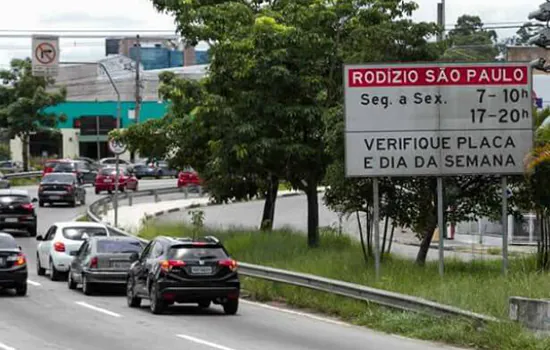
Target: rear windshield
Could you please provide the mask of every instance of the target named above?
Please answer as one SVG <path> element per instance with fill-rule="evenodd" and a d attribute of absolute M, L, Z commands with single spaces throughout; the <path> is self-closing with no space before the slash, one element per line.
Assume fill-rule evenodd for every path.
<path fill-rule="evenodd" d="M 141 252 L 141 245 L 139 241 L 117 240 L 99 240 L 97 243 L 97 253 L 130 253 L 137 252 L 137 253 Z"/>
<path fill-rule="evenodd" d="M 85 240 L 82 235 L 86 234 L 90 237 L 95 236 L 107 236 L 107 233 L 105 229 L 100 227 L 72 227 L 68 228 L 63 228 L 63 235 L 66 239 L 75 240 Z"/>
<path fill-rule="evenodd" d="M 66 171 L 71 172 L 76 168 L 76 165 L 72 163 L 59 163 L 55 165 L 54 170 L 55 171 L 62 172 Z"/>
<path fill-rule="evenodd" d="M 75 181 L 75 176 L 66 174 L 50 174 L 52 175 L 47 175 L 43 178 L 41 182 L 44 183 L 57 183 L 55 182 L 62 183 L 70 183 Z"/>
<path fill-rule="evenodd" d="M 0 235 L 0 249 L 17 249 L 18 247 L 16 242 L 14 238 L 13 240 L 13 237 L 7 236 L 2 235 L 1 237 Z"/>
<path fill-rule="evenodd" d="M 180 248 L 176 247 L 170 249 L 168 253 L 168 258 L 176 260 L 190 260 L 213 259 L 224 259 L 229 258 L 225 252 L 222 248 L 204 248 L 198 247 L 196 248 L 192 247 Z"/>
<path fill-rule="evenodd" d="M 30 199 L 28 196 L 14 195 L 0 195 L 0 202 L 5 203 L 30 203 Z"/>
<path fill-rule="evenodd" d="M 115 174 L 115 169 L 113 168 L 103 168 L 105 169 L 101 169 L 100 172 L 101 175 L 110 175 Z"/>
<path fill-rule="evenodd" d="M 56 166 L 54 165 L 56 165 L 60 162 L 53 161 L 51 162 L 46 162 L 44 166 L 48 168 L 52 168 Z"/>

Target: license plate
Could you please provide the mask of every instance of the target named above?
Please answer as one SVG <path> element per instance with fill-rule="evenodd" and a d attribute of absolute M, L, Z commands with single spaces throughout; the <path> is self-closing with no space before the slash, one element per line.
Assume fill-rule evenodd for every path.
<path fill-rule="evenodd" d="M 6 217 L 5 222 L 13 222 L 11 223 L 16 222 L 20 221 L 18 219 L 18 218 L 7 218 Z"/>
<path fill-rule="evenodd" d="M 50 199 L 53 200 L 60 200 L 61 198 L 61 196 L 50 196 Z"/>
<path fill-rule="evenodd" d="M 211 274 L 212 272 L 212 267 L 208 266 L 195 266 L 191 267 L 191 273 L 194 274 Z"/>
<path fill-rule="evenodd" d="M 130 264 L 131 263 L 125 262 L 114 262 L 110 265 L 112 265 L 112 267 L 117 268 L 129 268 Z"/>
<path fill-rule="evenodd" d="M 113 181 L 109 179 L 105 179 L 104 182 L 106 183 L 110 183 Z"/>

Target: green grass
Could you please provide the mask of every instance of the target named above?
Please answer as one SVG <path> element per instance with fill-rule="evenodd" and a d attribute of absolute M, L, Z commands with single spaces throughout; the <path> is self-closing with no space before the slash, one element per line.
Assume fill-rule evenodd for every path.
<path fill-rule="evenodd" d="M 13 187 L 20 186 L 24 186 L 35 185 L 39 183 L 40 182 L 40 178 L 38 177 L 35 177 L 31 178 L 18 178 L 10 179 L 10 185 Z"/>
<path fill-rule="evenodd" d="M 508 310 L 508 297 L 515 295 L 538 298 L 547 297 L 550 289 L 549 275 L 536 272 L 534 258 L 511 259 L 509 278 L 504 278 L 500 272 L 501 267 L 498 261 L 476 261 L 469 263 L 452 260 L 446 261 L 446 274 L 444 278 L 439 277 L 436 263 L 429 263 L 423 268 L 415 265 L 410 261 L 392 257 L 385 257 L 382 266 L 382 278 L 375 282 L 372 264 L 365 265 L 359 245 L 347 237 L 328 232 L 323 232 L 320 248 L 308 249 L 304 235 L 285 231 L 267 233 L 234 231 L 230 232 L 212 232 L 222 239 L 234 258 L 241 261 L 309 273 L 417 296 L 466 309 L 506 319 Z M 484 349 L 550 349 L 550 339 L 541 340 L 513 323 L 494 324 L 478 329 L 468 321 L 453 319 L 444 320 L 411 313 L 399 312 L 374 305 L 328 294 L 244 277 L 243 286 L 255 299 L 263 301 L 283 301 L 294 306 L 311 309 L 339 317 L 348 321 L 384 331 L 422 339 L 434 340 Z M 140 237 L 150 238 L 160 234 L 177 236 L 190 234 L 190 228 L 183 225 L 171 226 L 155 226 L 151 224 L 141 230 Z"/>
<path fill-rule="evenodd" d="M 86 222 L 90 221 L 87 215 L 83 215 L 79 217 L 76 221 L 81 222 Z"/>

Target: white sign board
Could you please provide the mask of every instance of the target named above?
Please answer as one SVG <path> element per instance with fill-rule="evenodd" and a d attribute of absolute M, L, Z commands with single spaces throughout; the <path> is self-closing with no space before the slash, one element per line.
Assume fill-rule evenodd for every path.
<path fill-rule="evenodd" d="M 349 177 L 390 176 L 433 176 L 479 174 L 521 174 L 524 170 L 523 159 L 533 146 L 532 93 L 532 77 L 530 65 L 523 63 L 433 63 L 429 64 L 371 65 L 349 65 L 344 67 L 345 99 L 346 173 Z"/>
<path fill-rule="evenodd" d="M 57 76 L 59 68 L 59 56 L 60 52 L 59 43 L 59 36 L 43 35 L 32 35 L 32 74 L 35 76 Z"/>
<path fill-rule="evenodd" d="M 114 154 L 119 155 L 125 152 L 127 148 L 127 146 L 123 143 L 119 141 L 112 139 L 110 139 L 108 143 L 109 148 Z"/>

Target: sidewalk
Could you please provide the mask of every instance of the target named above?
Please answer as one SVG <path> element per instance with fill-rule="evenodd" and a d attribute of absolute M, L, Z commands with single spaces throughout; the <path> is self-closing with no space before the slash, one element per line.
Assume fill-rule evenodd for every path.
<path fill-rule="evenodd" d="M 121 229 L 130 233 L 137 233 L 143 226 L 144 222 L 157 216 L 160 216 L 168 213 L 186 210 L 193 206 L 207 206 L 213 204 L 209 197 L 201 197 L 197 198 L 193 198 L 174 200 L 146 203 L 141 203 L 128 206 L 122 203 L 118 210 L 118 227 Z M 303 192 L 294 190 L 279 190 L 278 197 L 285 197 L 303 195 Z M 102 222 L 113 225 L 114 221 L 114 211 L 112 208 L 108 210 L 107 215 L 102 217 Z M 325 187 L 319 187 L 317 192 L 324 192 Z"/>

